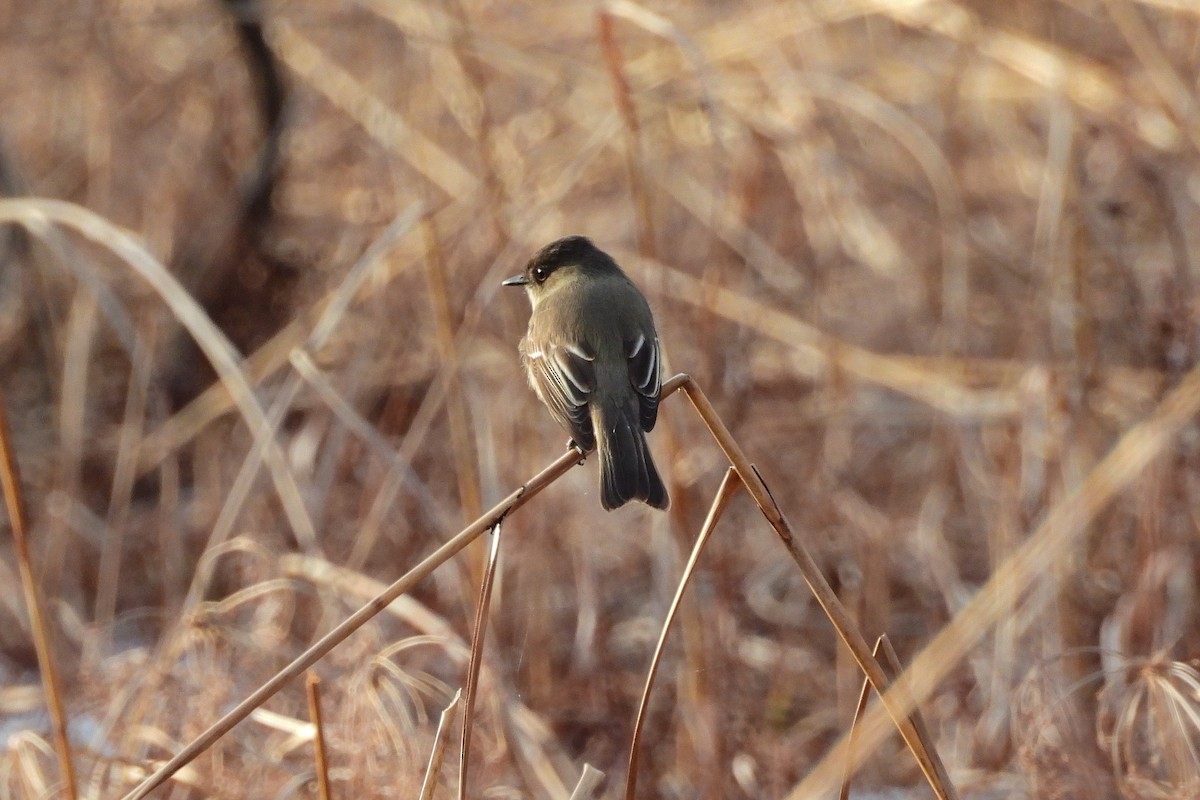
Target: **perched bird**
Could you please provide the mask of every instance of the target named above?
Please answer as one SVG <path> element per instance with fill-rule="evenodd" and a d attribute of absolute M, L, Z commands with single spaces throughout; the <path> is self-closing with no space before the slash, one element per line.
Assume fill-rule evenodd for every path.
<path fill-rule="evenodd" d="M 642 294 L 611 257 L 583 236 L 571 236 L 549 243 L 530 259 L 521 274 L 503 281 L 504 286 L 524 286 L 533 308 L 527 332 L 519 348 L 530 384 L 553 417 L 571 434 L 573 444 L 587 452 L 595 448 L 599 453 L 602 506 L 610 511 L 634 499 L 664 510 L 670 502 L 643 435 L 654 429 L 661 391 L 661 352 L 650 307 Z"/>

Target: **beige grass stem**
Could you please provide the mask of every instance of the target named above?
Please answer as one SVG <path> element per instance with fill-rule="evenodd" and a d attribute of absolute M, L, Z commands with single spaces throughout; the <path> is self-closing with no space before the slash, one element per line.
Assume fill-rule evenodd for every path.
<path fill-rule="evenodd" d="M 864 676 L 855 710 L 847 736 L 849 753 L 853 755 L 857 741 L 857 734 L 859 722 L 865 712 L 871 693 L 871 683 Z M 839 793 L 839 800 L 849 800 L 849 794 L 854 772 L 851 761 L 847 760 Z M 872 654 L 878 661 L 885 635 L 879 635 L 872 650 Z"/>
<path fill-rule="evenodd" d="M 808 553 L 794 538 L 790 527 L 767 488 L 697 384 L 687 374 L 677 375 L 663 384 L 663 398 L 682 388 L 714 438 L 801 570 L 812 591 L 868 678 L 882 695 L 883 702 L 938 797 L 947 800 L 956 797 L 939 759 L 918 733 L 895 692 L 882 693 L 889 681 L 877 662 L 873 659 L 864 638 Z M 126 800 L 137 800 L 146 796 L 270 698 L 288 681 L 305 670 L 398 597 L 407 592 L 454 555 L 583 460 L 577 452 L 571 449 L 446 543 L 318 641 L 169 760 L 126 796 Z"/>
<path fill-rule="evenodd" d="M 316 674 L 310 671 L 306 674 L 306 695 L 309 713 L 314 730 L 313 744 L 315 761 L 316 781 L 320 800 L 331 800 L 332 796 L 329 780 L 325 738 L 321 712 L 320 689 L 320 681 Z"/>
<path fill-rule="evenodd" d="M 119 592 L 122 554 L 136 473 L 138 445 L 144 430 L 152 377 L 154 344 L 154 332 L 152 328 L 136 338 L 131 356 L 132 368 L 126 399 L 110 493 L 109 508 L 98 570 L 95 617 L 99 628 L 108 628 L 115 616 Z"/>
<path fill-rule="evenodd" d="M 1129 429 L 1077 487 L 1050 510 L 1022 547 L 993 573 L 985 585 L 918 655 L 884 697 L 889 716 L 894 708 L 907 713 L 909 704 L 923 702 L 977 643 L 1005 615 L 1020 614 L 1027 619 L 1037 615 L 1046 599 L 1044 593 L 1036 593 L 1022 605 L 1018 600 L 1045 572 L 1046 566 L 1059 564 L 1089 524 L 1161 454 L 1200 411 L 1200 367 L 1195 367 L 1166 395 L 1154 412 Z M 847 743 L 843 740 L 788 796 L 797 800 L 820 795 L 838 784 L 837 767 L 847 756 Z M 872 752 L 888 733 L 886 721 L 877 708 L 866 715 L 862 725 L 862 753 Z"/>
<path fill-rule="evenodd" d="M 585 764 L 580 777 L 568 800 L 590 800 L 598 795 L 598 789 L 605 776 L 603 772 L 593 767 L 589 764 Z"/>
<path fill-rule="evenodd" d="M 278 444 L 268 437 L 269 426 L 264 412 L 241 365 L 241 357 L 226 335 L 218 329 L 198 302 L 152 254 L 130 234 L 89 209 L 65 201 L 35 198 L 0 199 L 0 223 L 20 223 L 35 235 L 43 236 L 48 223 L 69 228 L 114 254 L 154 290 L 168 307 L 178 322 L 194 339 L 227 389 L 256 442 L 263 448 L 269 474 L 274 484 L 283 509 L 297 540 L 309 549 L 318 550 L 315 528 L 302 499 L 298 484 Z"/>
<path fill-rule="evenodd" d="M 461 531 L 315 643 L 283 669 L 213 724 L 126 795 L 124 800 L 136 800 L 143 798 L 194 759 L 281 689 L 284 684 L 309 668 L 338 644 L 385 608 L 395 599 L 408 592 L 442 564 L 516 509 L 522 506 L 572 468 L 584 462 L 578 452 L 573 449 L 566 452 L 481 517 Z M 691 379 L 686 376 L 676 376 L 662 385 L 662 397 L 667 397 Z"/>
<path fill-rule="evenodd" d="M 742 484 L 734 468 L 730 466 L 722 480 L 690 555 L 663 623 L 650 665 L 636 717 L 629 753 L 625 796 L 626 800 L 634 800 L 636 789 L 639 745 L 652 690 L 667 637 L 678 610 L 683 595 L 695 571 L 700 555 L 728 504 Z"/>
<path fill-rule="evenodd" d="M 601 49 L 613 88 L 614 101 L 625 125 L 627 146 L 625 156 L 626 170 L 639 227 L 638 233 L 639 249 L 642 255 L 652 258 L 656 257 L 656 239 L 648 190 L 642 169 L 643 149 L 641 129 L 626 72 L 625 65 L 615 31 L 614 17 L 609 9 L 603 8 L 597 14 L 597 33 Z"/>
<path fill-rule="evenodd" d="M 1015 415 L 1020 412 L 1020 395 L 1014 390 L 1003 388 L 974 388 L 954 378 L 967 363 L 963 361 L 938 362 L 880 353 L 838 338 L 784 310 L 728 288 L 707 284 L 684 271 L 660 262 L 623 254 L 621 261 L 645 272 L 662 276 L 668 296 L 745 326 L 792 349 L 798 355 L 793 367 L 805 375 L 817 376 L 840 370 L 867 385 L 884 387 L 944 413 L 987 420 Z"/>
<path fill-rule="evenodd" d="M 876 640 L 872 654 L 879 661 L 880 653 L 892 679 L 902 672 L 902 666 L 887 634 L 881 634 Z M 852 756 L 856 742 L 856 734 L 859 722 L 866 710 L 871 692 L 871 682 L 864 678 L 848 737 L 849 750 Z M 839 800 L 849 800 L 851 783 L 853 775 L 853 758 L 846 761 L 842 785 L 839 795 Z M 920 735 L 927 741 L 932 741 L 922 716 L 914 703 L 911 718 Z"/>
<path fill-rule="evenodd" d="M 890 682 L 878 662 L 872 657 L 870 647 L 844 606 L 839 600 L 810 554 L 794 537 L 791 527 L 761 478 L 700 388 L 690 376 L 682 375 L 671 380 L 682 380 L 682 388 L 726 456 L 735 469 L 769 523 L 779 536 L 827 616 L 867 677 L 881 694 L 884 706 L 937 796 L 942 800 L 952 800 L 957 797 L 943 765 L 932 747 L 921 737 L 895 692 L 884 692 Z"/>
<path fill-rule="evenodd" d="M 291 361 L 297 373 L 286 376 L 267 412 L 267 434 L 246 455 L 218 516 L 211 529 L 205 551 L 220 547 L 228 538 L 255 483 L 254 479 L 266 454 L 264 442 L 273 442 L 285 415 L 291 409 L 302 387 L 302 378 L 306 378 L 298 364 L 299 359 L 308 359 L 309 352 L 319 352 L 329 341 L 359 292 L 381 260 L 402 239 L 421 217 L 424 207 L 419 203 L 413 203 L 397 216 L 371 244 L 329 295 L 328 301 L 317 315 L 307 339 L 291 352 Z M 198 570 L 194 576 L 184 603 L 185 610 L 194 607 L 207 589 L 212 576 L 210 571 Z"/>
<path fill-rule="evenodd" d="M 457 714 L 462 698 L 462 691 L 458 690 L 441 714 L 436 732 L 420 795 L 420 800 L 432 800 L 436 788 L 438 784 L 438 778 L 449 739 L 450 729 Z"/>
<path fill-rule="evenodd" d="M 324 636 L 249 696 L 212 725 L 128 794 L 126 800 L 143 798 L 204 751 L 276 693 L 290 680 L 306 670 L 347 637 L 385 608 L 396 598 L 408 592 L 441 565 L 514 510 L 523 505 L 568 471 L 583 461 L 576 450 L 569 450 L 478 519 L 465 528 L 395 582 Z"/>
<path fill-rule="evenodd" d="M 76 780 L 68 737 L 66 716 L 48 630 L 44 620 L 39 592 L 28 545 L 25 509 L 16 457 L 11 445 L 11 438 L 2 393 L 0 393 L 0 478 L 17 556 L 19 572 L 44 691 L 53 731 L 54 744 L 67 796 L 71 800 L 76 797 Z"/>
<path fill-rule="evenodd" d="M 476 703 L 478 682 L 481 669 L 493 585 L 499 558 L 502 525 L 498 522 L 492 530 L 492 542 L 482 579 L 476 616 L 469 657 L 465 696 L 465 707 L 461 740 L 458 800 L 465 800 Z"/>
<path fill-rule="evenodd" d="M 460 379 L 460 356 L 457 346 L 454 316 L 446 285 L 446 277 L 450 272 L 434 218 L 426 214 L 422 220 L 421 225 L 426 255 L 425 263 L 426 283 L 431 302 L 438 350 L 445 369 L 446 395 L 445 403 L 450 430 L 460 502 L 468 517 L 476 517 L 483 511 L 479 478 L 476 468 L 478 462 L 472 445 L 470 417 Z"/>
<path fill-rule="evenodd" d="M 1194 147 L 1200 148 L 1200 103 L 1187 83 L 1172 64 L 1158 39 L 1159 35 L 1146 22 L 1136 4 L 1123 0 L 1105 0 L 1104 7 L 1133 52 L 1144 67 L 1147 76 L 1166 106 L 1170 108 Z"/>

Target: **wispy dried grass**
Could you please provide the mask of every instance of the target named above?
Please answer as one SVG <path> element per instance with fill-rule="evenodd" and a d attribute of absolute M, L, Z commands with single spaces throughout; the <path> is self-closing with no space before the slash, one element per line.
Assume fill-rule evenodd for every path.
<path fill-rule="evenodd" d="M 0 4 L 0 190 L 0 212 L 0 258 L 0 380 L 28 506 L 31 548 L 62 683 L 80 797 L 117 797 L 560 451 L 561 438 L 524 385 L 514 351 L 528 309 L 497 286 L 535 247 L 564 232 L 586 232 L 617 256 L 652 299 L 673 370 L 692 373 L 755 463 L 851 618 L 870 639 L 886 631 L 912 674 L 899 695 L 917 699 L 962 797 L 1192 797 L 1196 795 L 1197 357 L 1200 16 L 1189 2 L 767 2 L 744 8 L 702 4 L 262 2 L 264 32 L 288 85 L 280 171 L 265 224 L 232 249 L 241 194 L 267 134 L 234 19 L 219 2 L 91 3 Z M 651 437 L 675 500 L 669 516 L 636 509 L 601 515 L 590 468 L 574 470 L 507 523 L 480 674 L 469 784 L 488 796 L 617 796 L 653 641 L 726 462 L 677 397 Z M 640 796 L 778 797 L 836 791 L 845 762 L 832 744 L 850 728 L 858 673 L 751 507 L 735 500 L 680 604 L 677 633 L 666 642 L 639 749 Z M 316 662 L 332 796 L 448 796 L 458 786 L 446 768 L 426 783 L 441 713 L 464 682 L 483 553 L 471 549 L 440 567 Z M 295 681 L 178 774 L 165 797 L 302 795 L 315 772 L 306 699 Z M 63 795 L 25 605 L 6 592 L 0 600 L 0 798 Z M 920 775 L 882 714 L 867 711 L 854 787 L 920 791 Z M 17 585 L 17 559 L 0 536 L 0 583 Z"/>
<path fill-rule="evenodd" d="M 1200 789 L 1200 674 L 1189 664 L 1162 658 L 1145 663 L 1120 703 L 1110 741 L 1113 768 L 1124 794 L 1137 797 L 1178 799 L 1196 796 Z"/>

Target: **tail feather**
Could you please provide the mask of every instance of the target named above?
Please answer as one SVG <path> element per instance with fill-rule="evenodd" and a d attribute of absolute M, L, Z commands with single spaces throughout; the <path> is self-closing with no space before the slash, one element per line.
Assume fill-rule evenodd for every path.
<path fill-rule="evenodd" d="M 613 410 L 599 414 L 593 425 L 597 435 L 600 459 L 601 501 L 604 508 L 610 510 L 617 508 L 632 500 L 640 500 L 655 508 L 664 509 L 670 504 L 667 491 L 657 471 L 646 443 L 645 436 L 634 411 L 630 409 Z"/>

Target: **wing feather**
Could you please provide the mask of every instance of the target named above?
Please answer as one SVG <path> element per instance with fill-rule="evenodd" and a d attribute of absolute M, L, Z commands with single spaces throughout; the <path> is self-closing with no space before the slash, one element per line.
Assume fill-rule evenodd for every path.
<path fill-rule="evenodd" d="M 661 370 L 660 347 L 658 338 L 652 334 L 648 337 L 641 333 L 626 347 L 628 370 L 630 381 L 638 396 L 639 404 L 639 418 L 642 428 L 648 432 L 652 430 L 656 422 L 661 386 Z"/>
<path fill-rule="evenodd" d="M 537 350 L 527 348 L 524 352 L 527 369 L 534 389 L 555 418 L 571 435 L 574 442 L 585 450 L 594 448 L 595 438 L 588 407 L 590 397 L 595 388 L 594 354 L 585 348 L 575 344 L 566 345 L 550 341 Z"/>

